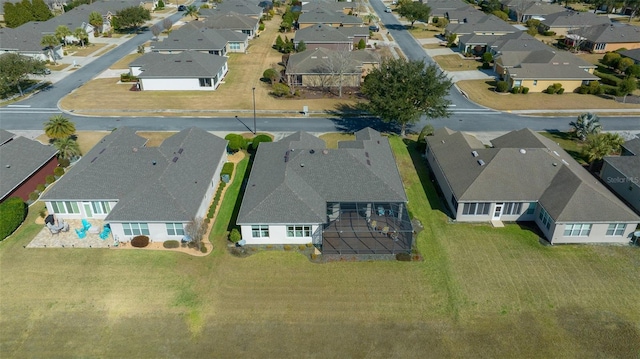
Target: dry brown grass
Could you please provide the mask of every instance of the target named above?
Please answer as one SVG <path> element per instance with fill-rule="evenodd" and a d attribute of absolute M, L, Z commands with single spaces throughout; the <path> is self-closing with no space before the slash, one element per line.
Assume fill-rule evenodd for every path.
<path fill-rule="evenodd" d="M 442 33 L 443 30 L 434 26 L 421 24 L 416 23 L 413 29 L 408 30 L 414 38 L 418 39 L 433 38 Z"/>
<path fill-rule="evenodd" d="M 147 132 L 141 131 L 136 133 L 136 134 L 149 140 L 145 145 L 145 147 L 158 147 L 164 140 L 178 132 L 173 131 L 161 132 Z"/>
<path fill-rule="evenodd" d="M 343 141 L 351 141 L 355 139 L 355 137 L 353 134 L 343 133 L 328 133 L 320 136 L 321 139 L 325 141 L 327 148 L 338 148 L 338 142 Z"/>
<path fill-rule="evenodd" d="M 574 54 L 578 57 L 592 64 L 596 65 L 600 65 L 600 60 L 603 58 L 604 54 L 597 54 L 587 53 L 581 52 L 583 53 Z"/>
<path fill-rule="evenodd" d="M 87 46 L 83 47 L 75 46 L 70 46 L 64 49 L 69 53 L 70 56 L 77 56 L 81 57 L 84 56 L 88 56 L 104 48 L 108 44 L 102 43 L 92 43 Z"/>
<path fill-rule="evenodd" d="M 464 58 L 455 53 L 451 55 L 444 55 L 434 56 L 433 59 L 446 71 L 465 71 L 478 69 L 481 67 L 481 63 L 477 61 L 472 58 Z"/>
<path fill-rule="evenodd" d="M 142 54 L 136 53 L 132 54 L 129 54 L 125 56 L 112 65 L 111 64 L 110 69 L 124 69 L 128 70 L 129 69 L 128 65 L 133 61 L 138 58 L 142 56 Z"/>
<path fill-rule="evenodd" d="M 435 49 L 444 48 L 438 43 L 433 43 L 429 44 L 425 44 L 421 46 L 425 49 Z"/>
<path fill-rule="evenodd" d="M 94 52 L 94 56 L 100 56 L 117 47 L 114 43 L 103 48 L 99 51 L 95 53 Z"/>
<path fill-rule="evenodd" d="M 60 71 L 65 69 L 70 66 L 72 65 L 64 63 L 63 63 L 59 63 L 55 65 L 53 64 L 49 64 L 45 65 L 51 70 L 54 71 Z"/>
<path fill-rule="evenodd" d="M 551 111 L 558 110 L 581 108 L 598 109 L 609 109 L 640 108 L 639 104 L 624 104 L 592 95 L 583 95 L 572 93 L 565 93 L 561 95 L 551 95 L 544 93 L 531 93 L 524 95 L 502 94 L 492 91 L 493 85 L 493 81 L 479 80 L 470 80 L 468 81 L 460 81 L 455 84 L 470 97 L 474 102 L 487 107 L 503 111 L 516 110 L 546 109 Z"/>
<path fill-rule="evenodd" d="M 80 148 L 80 150 L 83 155 L 87 153 L 104 137 L 111 132 L 105 131 L 77 131 L 76 134 L 76 140 Z M 50 143 L 49 139 L 44 133 L 36 138 L 39 141 L 44 144 Z"/>

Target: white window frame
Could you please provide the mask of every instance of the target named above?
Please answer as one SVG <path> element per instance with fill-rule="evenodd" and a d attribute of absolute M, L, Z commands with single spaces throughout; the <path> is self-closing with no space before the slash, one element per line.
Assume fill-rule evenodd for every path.
<path fill-rule="evenodd" d="M 548 229 L 550 229 L 550 227 L 552 220 L 550 216 L 547 211 L 543 208 L 542 207 L 539 214 L 539 218 L 544 226 Z"/>
<path fill-rule="evenodd" d="M 213 85 L 214 81 L 210 78 L 199 78 L 199 87 L 213 87 Z"/>
<path fill-rule="evenodd" d="M 149 236 L 150 234 L 149 230 L 148 223 L 126 222 L 128 223 L 122 223 L 123 231 L 126 236 L 131 236 L 144 235 Z"/>
<path fill-rule="evenodd" d="M 509 202 L 504 204 L 502 215 L 518 215 L 521 213 L 522 207 L 522 203 L 520 202 Z"/>
<path fill-rule="evenodd" d="M 471 202 L 467 203 L 463 203 L 463 215 L 488 215 L 491 205 L 491 203 L 487 202 Z"/>
<path fill-rule="evenodd" d="M 107 214 L 110 212 L 111 208 L 109 202 L 105 201 L 92 201 L 91 204 L 92 210 L 94 214 Z"/>
<path fill-rule="evenodd" d="M 252 225 L 251 227 L 252 233 L 252 237 L 255 238 L 269 238 L 269 225 Z"/>
<path fill-rule="evenodd" d="M 80 209 L 77 202 L 73 201 L 52 201 L 51 204 L 54 214 L 81 214 Z"/>
<path fill-rule="evenodd" d="M 167 235 L 180 235 L 184 236 L 185 234 L 184 227 L 183 223 L 165 223 L 165 226 L 167 231 Z"/>
<path fill-rule="evenodd" d="M 240 50 L 241 48 L 240 43 L 234 42 L 232 42 L 228 45 L 230 45 L 230 50 Z"/>
<path fill-rule="evenodd" d="M 575 224 L 567 224 L 566 223 L 563 236 L 567 237 L 588 237 L 590 233 L 592 226 L 591 224 L 579 223 Z"/>
<path fill-rule="evenodd" d="M 286 236 L 289 238 L 298 238 L 311 237 L 312 230 L 312 226 L 310 225 L 288 225 L 287 227 Z"/>
<path fill-rule="evenodd" d="M 614 224 L 609 224 L 606 234 L 606 236 L 623 236 L 626 229 L 627 224 L 619 223 L 612 223 Z"/>

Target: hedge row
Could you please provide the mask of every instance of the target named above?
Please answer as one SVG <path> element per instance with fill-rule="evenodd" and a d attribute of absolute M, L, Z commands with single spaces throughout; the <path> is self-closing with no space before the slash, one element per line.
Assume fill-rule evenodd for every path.
<path fill-rule="evenodd" d="M 213 201 L 212 205 L 211 205 L 207 214 L 207 218 L 211 219 L 214 215 L 216 209 L 221 197 L 222 192 L 226 185 L 226 183 L 224 182 L 220 182 L 215 195 Z"/>
<path fill-rule="evenodd" d="M 231 178 L 234 168 L 234 163 L 232 162 L 227 162 L 223 165 L 220 176 L 227 175 Z"/>
<path fill-rule="evenodd" d="M 0 240 L 3 240 L 15 231 L 25 219 L 28 212 L 28 208 L 21 198 L 17 197 L 11 197 L 0 204 Z"/>
<path fill-rule="evenodd" d="M 600 82 L 603 84 L 614 86 L 618 86 L 621 81 L 621 79 L 614 75 L 603 73 L 598 71 L 594 71 L 594 75 L 600 77 Z"/>

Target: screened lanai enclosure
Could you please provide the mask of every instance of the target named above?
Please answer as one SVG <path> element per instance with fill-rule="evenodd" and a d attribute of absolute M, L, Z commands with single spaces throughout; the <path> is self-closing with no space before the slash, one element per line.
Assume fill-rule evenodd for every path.
<path fill-rule="evenodd" d="M 405 203 L 327 203 L 327 210 L 328 222 L 318 229 L 313 235 L 313 243 L 323 254 L 383 254 L 410 253 L 412 248 L 413 230 L 409 216 L 407 212 Z"/>

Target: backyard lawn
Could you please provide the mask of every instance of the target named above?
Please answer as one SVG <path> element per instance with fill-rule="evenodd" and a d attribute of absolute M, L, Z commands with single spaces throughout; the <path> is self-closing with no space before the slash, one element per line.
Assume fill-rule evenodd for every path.
<path fill-rule="evenodd" d="M 174 252 L 102 249 L 23 249 L 41 226 L 33 223 L 41 204 L 32 207 L 27 220 L 15 235 L 0 243 L 0 351 L 3 357 L 112 357 L 135 358 L 169 357 L 388 358 L 442 357 L 571 358 L 636 358 L 640 352 L 640 280 L 639 248 L 620 246 L 541 246 L 536 231 L 510 223 L 500 229 L 483 224 L 453 224 L 444 214 L 423 159 L 414 141 L 390 138 L 409 199 L 408 211 L 425 226 L 416 239 L 424 262 L 331 262 L 316 265 L 299 253 L 263 251 L 242 259 L 227 253 L 224 232 L 237 207 L 233 197 L 239 193 L 242 176 L 234 178 L 212 232 L 214 248 L 213 254 L 202 258 Z M 239 175 L 245 172 L 248 159 L 237 165 Z M 333 142 L 344 136 L 331 136 Z"/>

